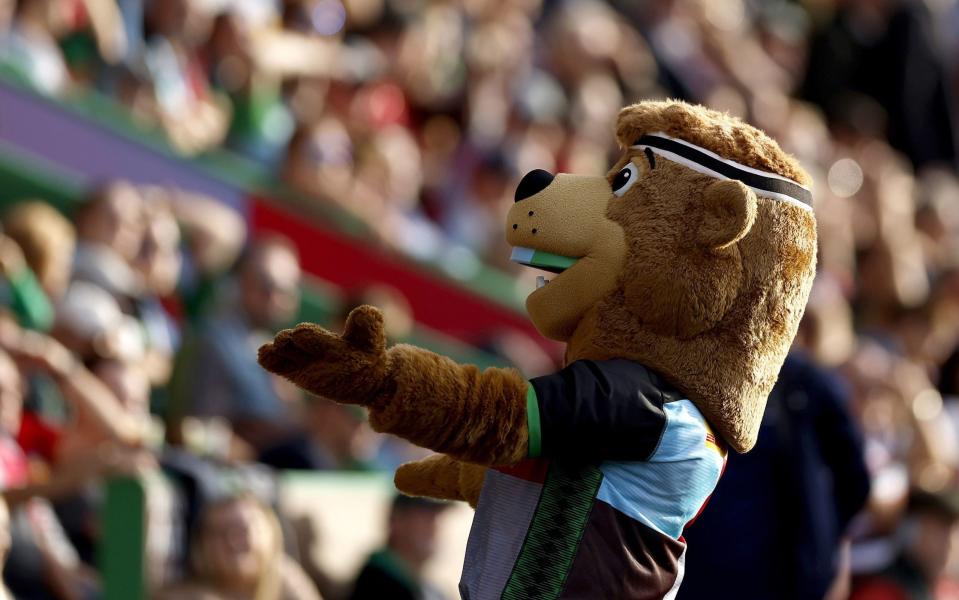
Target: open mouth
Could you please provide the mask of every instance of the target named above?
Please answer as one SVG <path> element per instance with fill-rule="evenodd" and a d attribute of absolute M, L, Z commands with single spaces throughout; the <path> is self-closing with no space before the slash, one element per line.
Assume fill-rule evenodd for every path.
<path fill-rule="evenodd" d="M 514 247 L 511 256 L 511 260 L 523 265 L 528 266 L 558 274 L 564 271 L 576 263 L 578 259 L 567 257 L 536 249 L 521 247 Z M 543 276 L 537 277 L 537 289 L 544 287 L 550 281 Z"/>

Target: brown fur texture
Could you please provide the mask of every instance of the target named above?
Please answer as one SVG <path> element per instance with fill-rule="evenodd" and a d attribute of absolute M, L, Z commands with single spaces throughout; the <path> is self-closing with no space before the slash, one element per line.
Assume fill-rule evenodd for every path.
<path fill-rule="evenodd" d="M 606 177 L 607 186 L 629 160 L 640 173 L 620 198 L 608 192 L 583 198 L 583 190 L 592 187 L 580 177 L 574 188 L 558 175 L 546 189 L 512 207 L 505 229 L 509 243 L 582 259 L 530 296 L 526 303 L 532 319 L 543 334 L 567 342 L 566 362 L 582 359 L 630 358 L 654 369 L 694 401 L 721 436 L 736 450 L 744 453 L 754 445 L 766 400 L 796 331 L 814 277 L 816 244 L 815 219 L 811 212 L 784 202 L 758 196 L 740 182 L 716 180 L 658 155 L 655 169 L 640 151 L 629 148 L 642 134 L 660 132 L 700 145 L 727 158 L 807 184 L 810 178 L 774 141 L 745 123 L 717 112 L 679 102 L 646 102 L 621 110 L 617 132 L 626 153 Z M 511 223 L 521 222 L 527 209 L 545 213 L 545 207 L 570 207 L 574 215 L 581 204 L 604 205 L 606 222 L 583 219 L 574 244 L 550 236 L 554 223 L 548 219 L 538 219 L 536 239 Z M 609 256 L 625 256 L 615 284 L 610 286 L 604 269 L 596 282 L 582 274 Z M 616 223 L 624 234 L 620 252 L 609 248 L 609 223 Z M 601 298 L 585 309 L 567 298 L 595 298 L 601 289 Z"/>
<path fill-rule="evenodd" d="M 655 133 L 664 133 L 672 137 L 679 138 L 707 149 L 723 157 L 760 170 L 776 173 L 793 180 L 805 186 L 811 185 L 811 179 L 794 158 L 782 151 L 777 143 L 761 131 L 735 118 L 699 105 L 693 105 L 676 100 L 642 102 L 622 109 L 619 115 L 616 131 L 620 144 L 624 147 L 630 147 L 642 134 Z"/>
<path fill-rule="evenodd" d="M 708 249 L 721 250 L 737 242 L 750 231 L 755 221 L 757 210 L 757 200 L 754 192 L 739 180 L 722 180 L 709 183 L 703 192 L 703 214 L 696 232 L 696 236 L 701 245 Z"/>
<path fill-rule="evenodd" d="M 339 402 L 364 404 L 382 393 L 388 381 L 388 363 L 386 359 L 386 342 L 381 311 L 368 306 L 355 308 L 348 316 L 342 337 L 314 324 L 303 323 L 294 328 L 278 332 L 273 342 L 263 345 L 258 351 L 258 362 L 268 371 L 284 377 L 307 391 Z"/>
<path fill-rule="evenodd" d="M 475 509 L 486 473 L 486 467 L 460 461 L 446 455 L 435 454 L 421 460 L 404 464 L 397 469 L 394 479 L 395 486 L 400 492 L 412 496 L 423 496 L 446 500 L 462 500 L 468 502 Z"/>
<path fill-rule="evenodd" d="M 721 182 L 661 158 L 653 169 L 630 189 L 622 203 L 610 203 L 608 217 L 623 226 L 629 249 L 619 291 L 604 298 L 580 323 L 568 344 L 567 359 L 625 357 L 639 361 L 663 375 L 693 400 L 721 435 L 736 451 L 745 452 L 754 445 L 766 402 L 798 327 L 815 273 L 816 227 L 813 213 L 784 202 L 761 197 L 755 200 L 755 213 L 743 216 L 743 231 L 733 244 L 703 249 L 690 244 L 690 231 L 702 234 L 715 228 L 712 201 L 718 187 L 737 197 L 744 191 L 737 182 Z M 735 119 L 707 109 L 679 103 L 644 103 L 622 110 L 618 130 L 623 145 L 646 133 L 660 131 L 702 146 L 728 158 L 808 184 L 810 180 L 796 162 L 763 133 Z"/>
<path fill-rule="evenodd" d="M 463 460 L 484 464 L 513 464 L 525 457 L 527 451 L 526 398 L 527 381 L 514 369 L 490 369 L 483 371 L 472 365 L 460 365 L 449 359 L 413 346 L 398 345 L 386 350 L 382 313 L 371 306 L 360 306 L 349 314 L 342 337 L 308 322 L 280 332 L 273 342 L 260 347 L 259 362 L 264 368 L 287 378 L 309 392 L 344 403 L 360 404 L 369 408 L 371 426 L 378 431 L 396 434 L 416 444 Z"/>
<path fill-rule="evenodd" d="M 445 500 L 464 500 L 460 487 L 460 467 L 463 463 L 449 456 L 441 454 L 434 454 L 418 461 L 406 463 L 397 468 L 394 478 L 394 484 L 399 491 L 409 496 L 425 496 Z"/>
<path fill-rule="evenodd" d="M 469 463 L 461 463 L 460 468 L 460 489 L 464 499 L 469 505 L 475 508 L 479 501 L 480 494 L 484 483 L 488 468 L 483 466 Z"/>
<path fill-rule="evenodd" d="M 388 357 L 392 391 L 370 404 L 370 422 L 374 430 L 396 434 L 418 445 L 469 462 L 492 465 L 512 465 L 526 457 L 528 446 L 528 432 L 526 420 L 526 394 L 528 383 L 516 370 L 492 368 L 483 371 L 472 365 L 460 365 L 448 358 L 409 345 L 397 345 L 390 349 Z"/>

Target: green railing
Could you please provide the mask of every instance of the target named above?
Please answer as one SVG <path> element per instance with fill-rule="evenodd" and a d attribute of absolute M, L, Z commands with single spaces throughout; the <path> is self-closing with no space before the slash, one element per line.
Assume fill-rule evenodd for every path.
<path fill-rule="evenodd" d="M 70 213 L 84 193 L 84 189 L 78 177 L 65 174 L 62 169 L 49 165 L 43 165 L 38 159 L 24 157 L 15 150 L 0 143 L 0 205 L 6 206 L 25 199 L 41 199 L 50 203 L 65 213 Z"/>
<path fill-rule="evenodd" d="M 105 499 L 100 517 L 102 526 L 100 542 L 97 552 L 97 558 L 103 583 L 103 600 L 145 600 L 147 596 L 146 557 L 146 533 L 148 521 L 146 482 L 137 478 L 125 477 L 112 479 L 105 484 Z"/>

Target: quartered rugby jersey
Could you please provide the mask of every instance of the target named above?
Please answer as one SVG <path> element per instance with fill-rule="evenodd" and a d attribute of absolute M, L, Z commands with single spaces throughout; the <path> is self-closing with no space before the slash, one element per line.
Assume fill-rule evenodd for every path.
<path fill-rule="evenodd" d="M 694 404 L 641 364 L 621 359 L 602 361 L 575 361 L 558 373 L 531 380 L 527 401 L 531 458 L 513 467 L 488 470 L 469 537 L 460 591 L 465 600 L 669 599 L 674 597 L 682 579 L 685 548 L 682 531 L 702 510 L 725 467 L 726 451 Z"/>

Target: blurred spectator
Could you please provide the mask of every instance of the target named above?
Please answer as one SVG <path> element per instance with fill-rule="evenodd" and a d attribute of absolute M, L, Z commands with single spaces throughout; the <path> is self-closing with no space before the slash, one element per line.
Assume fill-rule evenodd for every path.
<path fill-rule="evenodd" d="M 53 307 L 26 261 L 17 243 L 10 238 L 0 234 L 0 279 L 4 306 L 8 308 L 21 325 L 45 331 L 51 327 L 54 316 Z"/>
<path fill-rule="evenodd" d="M 437 520 L 445 505 L 434 500 L 397 495 L 390 510 L 385 547 L 372 554 L 360 571 L 353 585 L 351 600 L 369 600 L 385 598 L 400 600 L 440 600 L 443 596 L 422 579 L 423 567 L 435 552 Z"/>
<path fill-rule="evenodd" d="M 134 265 L 143 283 L 143 293 L 135 299 L 135 312 L 143 326 L 145 347 L 144 363 L 151 382 L 157 385 L 163 385 L 168 381 L 172 368 L 173 356 L 179 345 L 179 327 L 162 302 L 173 297 L 180 278 L 182 259 L 180 248 L 180 232 L 171 210 L 164 204 L 155 203 L 148 206 L 147 213 L 148 222 L 142 244 Z"/>
<path fill-rule="evenodd" d="M 124 313 L 117 298 L 101 287 L 78 279 L 70 285 L 57 307 L 57 315 L 50 335 L 85 362 L 93 362 L 102 358 L 120 358 L 137 362 L 143 358 L 145 341 L 138 321 L 131 315 Z"/>
<path fill-rule="evenodd" d="M 203 67 L 199 51 L 199 43 L 209 32 L 210 14 L 197 3 L 186 0 L 170 0 L 163 2 L 150 2 L 144 5 L 144 30 L 145 42 L 143 59 L 151 82 L 157 111 L 157 117 L 175 147 L 185 154 L 193 154 L 220 144 L 226 136 L 230 111 L 228 104 L 213 93 L 208 79 L 202 75 Z"/>
<path fill-rule="evenodd" d="M 768 402 L 756 447 L 746 455 L 730 453 L 723 476 L 703 513 L 683 533 L 689 544 L 685 563 L 690 575 L 679 589 L 679 598 L 701 598 L 716 594 L 716 581 L 723 581 L 722 594 L 740 598 L 840 598 L 844 595 L 826 596 L 837 577 L 848 594 L 848 572 L 841 572 L 840 551 L 848 524 L 864 505 L 870 488 L 860 433 L 847 408 L 847 393 L 833 375 L 816 366 L 799 352 L 790 353 Z"/>
<path fill-rule="evenodd" d="M 119 301 L 135 297 L 141 293 L 143 283 L 139 275 L 132 267 L 142 246 L 145 232 L 145 210 L 143 198 L 139 190 L 128 182 L 118 181 L 109 183 L 95 190 L 90 199 L 79 208 L 76 220 L 78 244 L 76 250 L 73 275 L 74 279 L 88 282 L 98 286 L 110 293 Z"/>
<path fill-rule="evenodd" d="M 368 471 L 376 469 L 375 455 L 377 436 L 366 425 L 365 412 L 358 407 L 338 404 L 324 398 L 309 398 L 302 411 L 306 420 L 304 433 L 299 436 L 293 436 L 266 448 L 258 457 L 259 461 L 279 469 Z"/>
<path fill-rule="evenodd" d="M 867 578 L 856 586 L 850 600 L 917 600 L 925 598 L 948 600 L 959 598 L 959 582 L 945 572 L 957 532 L 956 525 L 959 520 L 959 494 L 954 488 L 947 491 L 933 493 L 914 491 L 910 497 L 909 507 L 898 532 L 899 551 L 893 563 L 876 576 Z"/>
<path fill-rule="evenodd" d="M 285 238 L 272 237 L 253 241 L 238 263 L 235 272 L 236 295 L 221 313 L 199 324 L 193 338 L 187 340 L 180 353 L 174 377 L 172 427 L 178 427 L 177 421 L 186 416 L 227 418 L 235 433 L 257 450 L 262 450 L 289 435 L 293 429 L 292 408 L 283 395 L 293 393 L 259 367 L 256 361 L 256 349 L 267 340 L 277 328 L 289 322 L 298 311 L 300 271 L 296 250 Z"/>
<path fill-rule="evenodd" d="M 141 413 L 120 403 L 112 388 L 84 366 L 65 348 L 52 339 L 32 331 L 17 332 L 11 323 L 4 323 L 0 342 L 5 388 L 11 394 L 4 408 L 8 421 L 7 435 L 20 436 L 16 444 L 9 447 L 21 453 L 25 450 L 53 464 L 63 461 L 62 468 L 52 470 L 55 477 L 41 484 L 6 490 L 5 494 L 9 503 L 14 504 L 37 495 L 47 497 L 61 496 L 72 492 L 104 469 L 126 466 L 133 468 L 141 457 L 134 452 L 117 453 L 117 446 L 134 447 L 142 442 L 147 426 Z M 61 389 L 71 408 L 73 420 L 61 429 L 34 419 L 35 415 L 23 412 L 24 383 L 18 367 L 27 373 L 42 371 L 50 375 Z M 14 470 L 9 477 L 19 485 L 24 485 L 28 474 L 19 472 L 15 459 L 8 465 Z M 6 351 L 16 359 L 17 364 L 11 363 Z"/>
<path fill-rule="evenodd" d="M 282 98 L 279 74 L 262 68 L 257 63 L 257 47 L 252 41 L 251 20 L 238 8 L 221 13 L 214 18 L 209 34 L 202 49 L 213 86 L 227 95 L 232 106 L 232 117 L 225 146 L 245 155 L 271 165 L 276 163 L 294 125 Z"/>
<path fill-rule="evenodd" d="M 144 377 L 136 378 L 137 367 L 120 361 L 100 361 L 90 370 L 78 363 L 68 350 L 52 339 L 31 331 L 23 331 L 18 340 L 9 334 L 3 345 L 10 349 L 25 374 L 45 374 L 58 389 L 69 413 L 66 422 L 58 422 L 36 408 L 22 412 L 17 441 L 32 462 L 31 472 L 46 474 L 31 484 L 8 490 L 8 499 L 15 503 L 26 502 L 37 496 L 52 500 L 63 519 L 62 523 L 83 560 L 92 561 L 96 542 L 99 500 L 98 485 L 100 477 L 107 474 L 140 472 L 153 466 L 152 457 L 137 448 L 145 441 L 150 425 L 147 404 L 148 383 Z"/>
<path fill-rule="evenodd" d="M 73 419 L 64 430 L 58 444 L 57 455 L 60 459 L 82 457 L 98 450 L 105 442 L 118 441 L 134 447 L 144 443 L 150 426 L 149 405 L 149 382 L 144 371 L 137 365 L 114 359 L 105 359 L 96 362 L 88 373 L 73 375 L 76 379 L 85 380 L 86 386 L 82 391 L 72 393 L 72 388 L 65 386 L 65 395 L 84 396 L 84 402 L 75 402 L 79 410 L 74 410 Z M 109 411 L 108 416 L 98 414 L 87 405 L 94 405 L 94 389 L 98 394 L 95 401 L 108 405 L 98 410 Z M 124 426 L 130 430 L 125 432 Z"/>
<path fill-rule="evenodd" d="M 177 292 L 187 319 L 191 321 L 207 316 L 214 308 L 218 288 L 243 249 L 247 238 L 246 224 L 242 216 L 234 209 L 209 196 L 173 188 L 152 188 L 148 194 L 159 197 L 175 217 L 181 239 Z"/>
<path fill-rule="evenodd" d="M 448 201 L 454 199 L 447 208 L 442 223 L 453 239 L 472 249 L 481 256 L 486 256 L 492 252 L 501 252 L 506 245 L 502 235 L 501 219 L 513 201 L 513 186 L 510 185 L 515 176 L 510 165 L 503 156 L 493 153 L 483 158 L 473 170 L 465 190 L 446 190 L 444 195 Z M 459 179 L 450 174 L 445 174 L 445 179 L 455 182 Z"/>
<path fill-rule="evenodd" d="M 70 82 L 66 64 L 57 40 L 58 28 L 64 25 L 63 3 L 56 0 L 22 0 L 14 3 L 13 19 L 9 26 L 0 36 L 0 54 L 19 67 L 18 71 L 33 85 L 44 92 L 54 94 L 66 91 Z M 4 3 L 3 11 L 9 10 L 10 3 Z M 7 21 L 5 16 L 0 21 Z"/>
<path fill-rule="evenodd" d="M 11 268 L 4 264 L 12 294 L 12 308 L 20 317 L 21 325 L 47 331 L 52 325 L 53 313 L 51 304 L 59 301 L 65 292 L 71 276 L 76 234 L 73 225 L 62 215 L 49 205 L 38 200 L 19 203 L 6 213 L 3 219 L 4 232 L 22 251 L 26 269 L 21 268 L 10 273 Z M 31 276 L 38 282 L 43 294 L 37 293 L 31 282 Z M 4 246 L 4 255 L 8 250 Z"/>
<path fill-rule="evenodd" d="M 296 132 L 290 139 L 281 173 L 283 180 L 295 189 L 322 199 L 348 207 L 351 203 L 350 190 L 353 168 L 353 148 L 349 133 L 343 123 L 332 115 L 322 119 L 316 123 L 305 126 Z"/>
<path fill-rule="evenodd" d="M 826 108 L 829 115 L 842 126 L 874 133 L 887 133 L 891 144 L 906 154 L 918 167 L 941 161 L 956 167 L 956 146 L 942 51 L 938 46 L 929 5 L 924 2 L 881 1 L 838 3 L 834 14 L 812 40 L 804 90 L 806 96 Z M 869 113 L 877 113 L 876 122 L 867 122 Z"/>
<path fill-rule="evenodd" d="M 54 301 L 58 300 L 65 290 L 70 277 L 76 238 L 74 226 L 61 214 L 44 201 L 34 200 L 17 204 L 4 215 L 3 222 L 4 232 L 21 247 L 27 265 L 35 274 L 45 293 Z"/>
<path fill-rule="evenodd" d="M 274 514 L 251 495 L 241 495 L 216 501 L 205 507 L 194 532 L 191 558 L 193 578 L 162 593 L 159 597 L 171 600 L 189 599 L 230 600 L 244 599 L 255 600 L 319 600 L 319 595 L 299 566 L 283 551 L 282 532 Z"/>
<path fill-rule="evenodd" d="M 14 363 L 6 354 L 0 354 L 0 485 L 5 504 L 11 507 L 10 531 L 12 542 L 3 573 L 4 581 L 16 598 L 87 598 L 95 594 L 98 586 L 94 573 L 83 564 L 68 541 L 47 500 L 62 497 L 75 491 L 86 482 L 104 472 L 106 466 L 103 460 L 86 461 L 82 467 L 52 474 L 45 480 L 35 481 L 26 453 L 14 437 L 21 424 L 23 383 Z"/>

